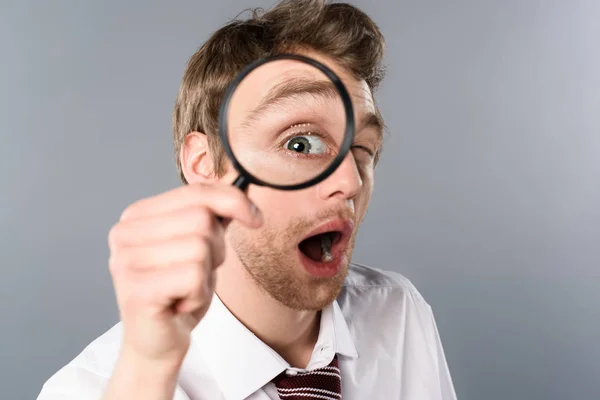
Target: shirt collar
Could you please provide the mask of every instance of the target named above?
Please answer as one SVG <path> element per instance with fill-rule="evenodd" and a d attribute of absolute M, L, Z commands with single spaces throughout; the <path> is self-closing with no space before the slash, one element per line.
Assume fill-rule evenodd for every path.
<path fill-rule="evenodd" d="M 246 398 L 269 382 L 276 376 L 290 366 L 282 357 L 258 338 L 231 313 L 215 293 L 207 312 L 192 334 L 193 345 L 199 349 L 208 367 L 224 395 L 226 400 L 238 400 Z M 319 335 L 308 369 L 317 368 L 328 364 L 335 353 L 352 358 L 357 358 L 358 354 L 343 314 L 336 300 L 335 301 L 322 310 Z M 329 349 L 326 360 L 316 354 L 323 348 Z"/>

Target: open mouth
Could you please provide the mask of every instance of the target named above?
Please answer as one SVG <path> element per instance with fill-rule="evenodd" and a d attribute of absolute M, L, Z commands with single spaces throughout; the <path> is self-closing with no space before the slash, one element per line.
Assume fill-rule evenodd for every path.
<path fill-rule="evenodd" d="M 299 243 L 299 248 L 302 253 L 310 259 L 317 262 L 330 262 L 334 260 L 333 249 L 340 241 L 342 237 L 342 232 L 338 231 L 330 231 L 308 237 Z"/>

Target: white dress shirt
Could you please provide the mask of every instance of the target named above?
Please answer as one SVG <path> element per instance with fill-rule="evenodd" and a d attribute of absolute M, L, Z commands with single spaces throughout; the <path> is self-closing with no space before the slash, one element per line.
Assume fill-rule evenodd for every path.
<path fill-rule="evenodd" d="M 456 396 L 431 308 L 410 281 L 397 273 L 352 263 L 343 289 L 337 299 L 322 312 L 319 336 L 308 366 L 308 370 L 325 366 L 338 354 L 342 380 L 342 400 L 455 400 Z M 181 369 L 174 400 L 279 400 L 276 389 L 270 381 L 282 371 L 295 369 L 237 320 L 215 294 L 208 312 L 192 333 L 192 342 Z M 90 344 L 75 358 L 46 381 L 37 400 L 86 400 L 99 399 L 117 361 L 122 337 L 120 322 Z"/>

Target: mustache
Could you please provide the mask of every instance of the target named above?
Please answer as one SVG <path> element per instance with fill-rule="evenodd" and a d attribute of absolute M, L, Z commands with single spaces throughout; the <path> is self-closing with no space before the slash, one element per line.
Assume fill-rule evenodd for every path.
<path fill-rule="evenodd" d="M 350 220 L 355 222 L 355 213 L 347 207 L 340 207 L 338 206 L 318 211 L 313 217 L 299 217 L 292 221 L 288 231 L 294 234 L 298 233 L 300 234 L 321 225 L 323 222 L 330 221 L 334 219 Z"/>
<path fill-rule="evenodd" d="M 347 207 L 333 207 L 329 209 L 322 210 L 313 218 L 317 221 L 329 220 L 337 218 L 344 220 L 350 220 L 354 221 L 355 217 L 355 213 Z"/>

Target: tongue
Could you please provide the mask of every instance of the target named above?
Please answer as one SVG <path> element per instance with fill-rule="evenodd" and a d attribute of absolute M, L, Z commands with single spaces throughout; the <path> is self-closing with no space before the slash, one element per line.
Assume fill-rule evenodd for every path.
<path fill-rule="evenodd" d="M 321 261 L 322 255 L 321 235 L 316 235 L 305 240 L 301 242 L 299 246 L 301 251 L 308 257 L 314 261 Z"/>

